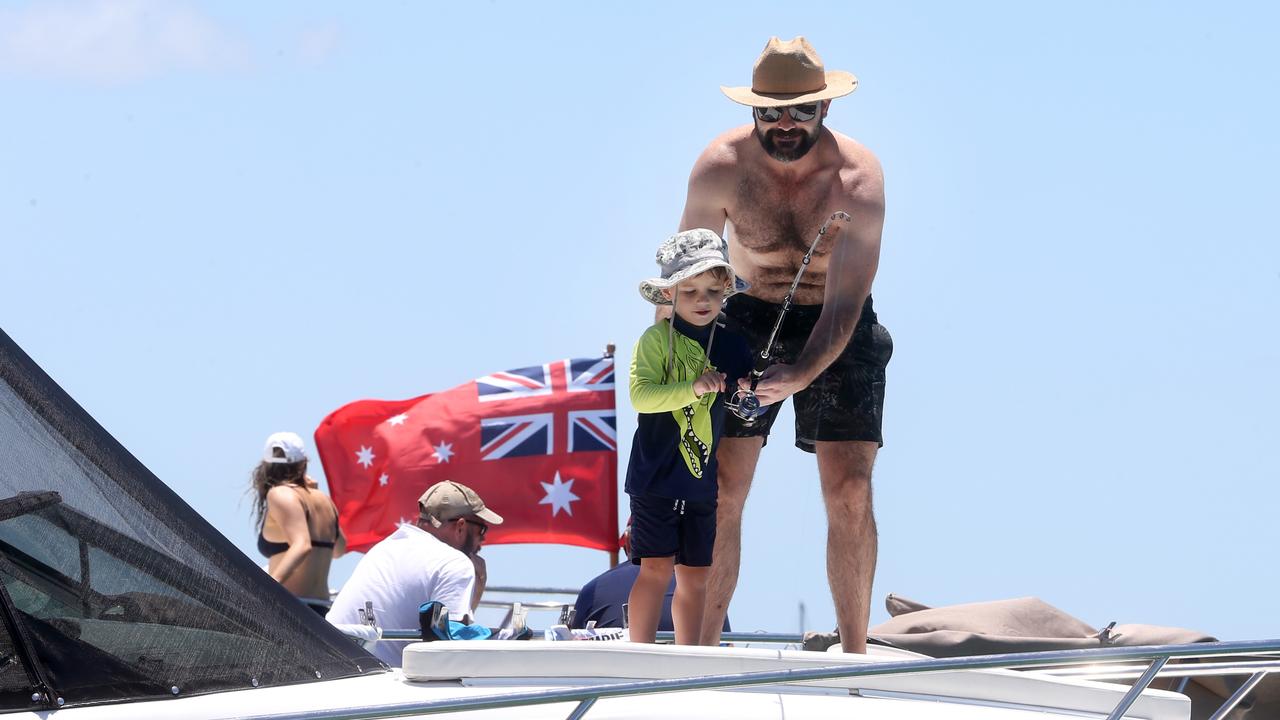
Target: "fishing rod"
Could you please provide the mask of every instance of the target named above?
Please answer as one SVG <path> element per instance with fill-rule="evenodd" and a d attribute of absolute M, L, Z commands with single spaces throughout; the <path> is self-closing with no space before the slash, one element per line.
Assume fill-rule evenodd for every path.
<path fill-rule="evenodd" d="M 810 262 L 812 255 L 833 221 L 839 220 L 847 223 L 851 221 L 851 216 L 843 211 L 837 211 L 831 215 L 821 228 L 802 259 L 801 265 L 783 301 L 768 341 L 760 353 L 750 374 L 750 389 L 739 388 L 731 398 L 725 402 L 725 408 L 743 420 L 744 426 L 751 426 L 764 411 L 755 392 L 759 381 L 765 371 L 771 364 L 774 344 L 783 321 L 792 303 L 793 296 Z"/>

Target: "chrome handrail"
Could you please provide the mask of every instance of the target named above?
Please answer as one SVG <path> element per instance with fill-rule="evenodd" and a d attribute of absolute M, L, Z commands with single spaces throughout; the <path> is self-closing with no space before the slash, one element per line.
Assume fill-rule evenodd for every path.
<path fill-rule="evenodd" d="M 598 699 L 694 690 L 711 690 L 848 678 L 889 676 L 948 671 L 1026 668 L 1091 663 L 1145 660 L 1152 661 L 1143 676 L 1124 696 L 1107 720 L 1119 720 L 1170 659 L 1235 655 L 1280 655 L 1280 639 L 1240 641 L 1157 646 L 1110 647 L 887 662 L 852 666 L 846 665 L 701 676 L 555 689 L 330 710 L 294 712 L 255 716 L 261 720 L 376 720 L 447 712 L 470 711 L 569 702 L 579 703 L 569 717 L 574 720 L 581 717 Z M 1221 720 L 1269 670 L 1261 669 L 1214 715 L 1214 720 Z M 1280 672 L 1279 656 L 1272 667 Z"/>
<path fill-rule="evenodd" d="M 1162 678 L 1186 678 L 1207 676 L 1248 675 L 1275 668 L 1276 660 L 1253 660 L 1231 662 L 1186 664 L 1166 667 L 1161 673 Z M 1145 669 L 1145 665 L 1117 665 L 1102 668 L 1080 667 L 1076 666 L 1055 668 L 1046 668 L 1037 672 L 1062 678 L 1098 681 L 1134 679 L 1141 676 Z"/>
<path fill-rule="evenodd" d="M 527 610 L 559 611 L 564 607 L 564 603 L 553 601 L 537 601 L 533 602 L 519 602 L 520 605 Z M 481 607 L 500 608 L 511 609 L 517 601 L 481 600 L 479 604 Z"/>
<path fill-rule="evenodd" d="M 801 635 L 786 633 L 773 633 L 730 632 L 721 634 L 722 642 L 745 643 L 756 643 L 800 644 L 803 639 Z M 420 629 L 382 629 L 381 640 L 422 640 L 422 635 Z M 670 631 L 660 631 L 655 634 L 658 641 L 674 641 L 674 633 Z M 535 605 L 534 609 L 552 609 L 544 607 L 540 608 Z"/>
<path fill-rule="evenodd" d="M 579 592 L 579 588 L 558 588 L 536 587 L 504 586 L 486 586 L 485 593 L 493 592 L 504 593 L 513 593 L 527 595 L 537 594 L 550 595 L 559 595 L 576 596 Z"/>

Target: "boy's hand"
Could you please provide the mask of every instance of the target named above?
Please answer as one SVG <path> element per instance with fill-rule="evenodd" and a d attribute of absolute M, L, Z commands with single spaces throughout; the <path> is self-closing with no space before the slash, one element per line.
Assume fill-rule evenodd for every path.
<path fill-rule="evenodd" d="M 694 381 L 693 388 L 695 395 L 700 397 L 704 394 L 714 392 L 720 392 L 724 390 L 725 386 L 726 374 L 712 370 L 709 370 Z"/>

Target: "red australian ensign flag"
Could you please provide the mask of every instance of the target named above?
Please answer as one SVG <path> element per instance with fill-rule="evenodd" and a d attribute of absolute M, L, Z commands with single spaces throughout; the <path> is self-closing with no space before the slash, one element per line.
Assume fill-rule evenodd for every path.
<path fill-rule="evenodd" d="M 560 543 L 604 550 L 617 548 L 617 448 L 613 357 L 569 359 L 487 375 L 449 390 L 400 401 L 362 400 L 345 405 L 325 418 L 315 432 L 316 446 L 351 549 L 364 551 L 394 531 L 399 524 L 417 518 L 417 498 L 436 481 L 454 480 L 472 488 L 505 522 L 489 530 L 485 543 Z"/>

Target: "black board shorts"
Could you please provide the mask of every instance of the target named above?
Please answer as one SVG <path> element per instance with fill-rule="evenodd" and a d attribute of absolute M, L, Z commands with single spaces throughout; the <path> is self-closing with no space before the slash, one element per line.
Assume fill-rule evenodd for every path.
<path fill-rule="evenodd" d="M 710 567 L 716 532 L 716 502 L 678 500 L 648 495 L 631 495 L 630 499 L 631 521 L 631 561 L 639 565 L 642 558 L 673 557 L 676 564 L 692 567 Z"/>
<path fill-rule="evenodd" d="M 893 353 L 892 337 L 879 322 L 868 295 L 850 341 L 842 353 L 809 386 L 794 395 L 796 446 L 808 452 L 815 452 L 816 441 L 868 441 L 883 446 L 882 425 L 887 365 Z M 763 350 L 782 306 L 739 293 L 728 299 L 725 306 L 727 325 L 745 337 L 754 354 Z M 772 358 L 776 362 L 792 364 L 799 358 L 822 310 L 823 305 L 792 305 L 779 331 Z M 750 427 L 732 413 L 727 413 L 723 437 L 766 437 L 781 408 L 781 402 L 771 406 Z"/>

